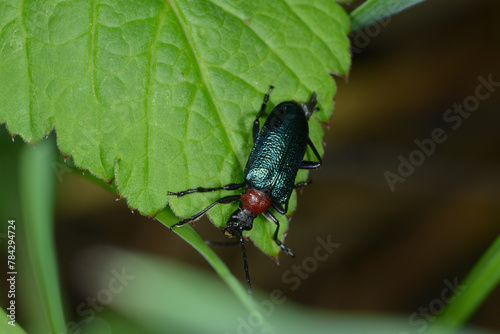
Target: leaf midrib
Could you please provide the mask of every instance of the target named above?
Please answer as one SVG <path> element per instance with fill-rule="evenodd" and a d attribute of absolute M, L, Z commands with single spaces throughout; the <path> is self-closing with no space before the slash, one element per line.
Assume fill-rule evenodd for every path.
<path fill-rule="evenodd" d="M 92 93 L 96 110 L 96 132 L 98 145 L 99 155 L 99 163 L 102 170 L 102 174 L 104 177 L 107 173 L 103 163 L 103 152 L 101 136 L 101 123 L 100 106 L 97 92 L 96 87 L 95 70 L 96 71 L 95 61 L 96 57 L 96 48 L 95 44 L 97 21 L 97 0 L 94 0 L 92 7 L 92 20 L 91 35 L 90 58 L 90 64 L 91 68 L 90 72 L 92 77 L 91 79 L 92 85 Z"/>
<path fill-rule="evenodd" d="M 232 152 L 236 157 L 241 169 L 244 169 L 244 164 L 239 158 L 238 154 L 236 154 L 237 151 L 229 137 L 228 131 L 228 127 L 222 115 L 215 98 L 213 94 L 213 91 L 207 81 L 207 76 L 206 71 L 202 70 L 201 62 L 197 55 L 196 49 L 188 31 L 185 23 L 182 19 L 181 11 L 175 2 L 175 0 L 168 0 L 175 14 L 175 16 L 182 30 L 186 40 L 190 48 L 191 53 L 199 72 L 202 79 L 203 84 L 208 92 L 212 105 L 215 110 L 218 117 L 222 125 L 222 129 L 224 134 L 226 138 L 226 142 L 229 143 Z M 189 184 L 189 177 L 190 173 L 186 173 Z"/>
<path fill-rule="evenodd" d="M 24 38 L 24 45 L 26 64 L 26 70 L 28 98 L 28 109 L 29 121 L 30 141 L 32 141 L 34 136 L 33 121 L 32 101 L 31 86 L 31 76 L 29 62 L 29 54 L 27 44 L 28 37 L 23 18 L 24 14 L 24 0 L 21 0 L 19 4 L 19 11 L 18 15 L 20 22 L 20 24 Z"/>

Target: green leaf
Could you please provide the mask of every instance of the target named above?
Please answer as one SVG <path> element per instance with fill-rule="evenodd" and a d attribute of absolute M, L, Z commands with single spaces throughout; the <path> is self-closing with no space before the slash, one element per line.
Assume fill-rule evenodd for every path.
<path fill-rule="evenodd" d="M 209 194 L 197 194 L 181 198 L 167 197 L 168 191 L 178 191 L 199 186 L 211 187 L 242 181 L 244 167 L 252 145 L 251 126 L 266 91 L 271 84 L 276 87 L 271 97 L 270 108 L 283 100 L 306 101 L 313 90 L 318 93 L 320 111 L 310 120 L 311 138 L 321 153 L 323 132 L 319 122 L 327 122 L 331 114 L 336 86 L 330 74 L 346 75 L 350 64 L 348 34 L 350 18 L 336 2 L 315 0 L 255 1 L 242 2 L 234 0 L 108 1 L 75 1 L 4 2 L 0 19 L 0 122 L 5 122 L 9 131 L 30 142 L 38 141 L 55 127 L 60 152 L 72 156 L 75 165 L 108 182 L 113 182 L 130 207 L 146 215 L 154 215 L 168 204 L 179 217 L 190 216 L 221 196 L 220 192 Z M 259 218 L 250 236 L 261 249 L 276 257 L 279 249 L 271 240 L 273 226 Z M 209 216 L 219 226 L 223 225 L 234 205 L 221 206 L 211 209 Z M 287 228 L 287 220 L 281 217 L 281 239 Z M 301 173 L 298 178 L 305 179 L 307 173 Z"/>
<path fill-rule="evenodd" d="M 391 0 L 368 0 L 354 10 L 350 15 L 352 22 L 351 24 L 353 32 L 390 16 L 398 13 L 425 0 L 403 0 L 399 1 Z"/>
<path fill-rule="evenodd" d="M 54 173 L 52 164 L 56 153 L 54 142 L 46 140 L 33 147 L 24 145 L 20 155 L 20 194 L 22 214 L 22 220 L 16 223 L 26 239 L 17 240 L 16 244 L 26 246 L 19 248 L 24 262 L 24 269 L 20 271 L 32 280 L 36 286 L 36 291 L 29 295 L 30 301 L 30 306 L 37 305 L 41 306 L 34 311 L 31 318 L 42 319 L 43 323 L 37 325 L 38 329 L 46 328 L 54 333 L 62 333 L 66 331 L 62 306 L 57 267 L 55 245 L 53 233 L 53 225 Z M 43 317 L 41 316 L 40 309 L 44 312 Z"/>
<path fill-rule="evenodd" d="M 467 322 L 467 321 L 479 307 L 484 300 L 488 297 L 493 289 L 498 286 L 500 279 L 500 235 L 483 255 L 466 277 L 460 284 L 463 288 L 459 292 L 455 300 L 446 307 L 444 313 L 439 316 L 435 323 L 436 332 L 443 333 L 451 333 Z"/>
<path fill-rule="evenodd" d="M 120 333 L 263 333 L 320 333 L 353 334 L 366 333 L 375 334 L 400 333 L 418 333 L 419 327 L 412 326 L 407 316 L 396 316 L 379 313 L 375 314 L 354 312 L 335 312 L 305 307 L 294 303 L 289 297 L 291 291 L 277 289 L 271 292 L 255 291 L 255 310 L 244 309 L 233 295 L 227 292 L 227 288 L 207 272 L 146 254 L 135 253 L 115 248 L 99 248 L 88 251 L 79 259 L 78 267 L 84 274 L 89 276 L 86 286 L 89 293 L 100 289 L 99 280 L 94 281 L 93 276 L 102 277 L 102 273 L 108 273 L 119 268 L 125 268 L 127 274 L 135 277 L 120 293 L 113 296 L 113 301 L 99 315 L 100 320 L 106 322 L 107 332 Z M 474 329 L 460 329 L 456 334 L 485 334 L 490 332 Z M 83 320 L 83 333 L 95 333 L 89 329 L 98 321 L 85 324 Z"/>

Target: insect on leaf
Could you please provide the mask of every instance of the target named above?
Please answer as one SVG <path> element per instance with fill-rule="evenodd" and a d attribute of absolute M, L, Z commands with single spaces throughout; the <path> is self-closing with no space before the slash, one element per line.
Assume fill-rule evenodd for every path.
<path fill-rule="evenodd" d="M 347 14 L 333 1 L 288 0 L 284 1 L 186 0 L 154 1 L 75 0 L 69 1 L 3 2 L 0 18 L 0 122 L 5 122 L 10 133 L 30 142 L 38 141 L 55 128 L 60 152 L 73 157 L 75 165 L 116 186 L 131 208 L 151 217 L 167 205 L 180 217 L 190 216 L 220 197 L 222 193 L 196 194 L 177 199 L 166 193 L 200 186 L 211 187 L 242 181 L 245 164 L 252 146 L 252 124 L 269 84 L 275 87 L 266 116 L 273 106 L 284 100 L 306 101 L 313 90 L 318 93 L 320 110 L 310 121 L 311 138 L 322 154 L 322 131 L 319 121 L 327 122 L 333 109 L 333 99 L 336 89 L 331 74 L 346 75 L 350 64 L 348 34 L 349 22 Z M 266 253 L 276 256 L 279 249 L 270 240 L 274 227 L 260 218 L 249 236 Z M 210 211 L 210 217 L 219 226 L 223 226 L 234 205 L 220 205 Z M 283 234 L 287 227 L 286 219 L 281 217 Z"/>

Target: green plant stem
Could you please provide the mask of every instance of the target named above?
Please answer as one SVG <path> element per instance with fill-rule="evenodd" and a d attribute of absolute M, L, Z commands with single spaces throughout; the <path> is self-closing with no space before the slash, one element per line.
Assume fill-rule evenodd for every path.
<path fill-rule="evenodd" d="M 20 155 L 20 200 L 23 219 L 19 222 L 19 226 L 24 232 L 27 241 L 23 246 L 23 251 L 27 251 L 29 265 L 33 275 L 39 300 L 37 301 L 41 306 L 41 310 L 36 310 L 44 313 L 44 317 L 37 317 L 37 319 L 44 319 L 47 323 L 35 325 L 41 329 L 46 326 L 54 333 L 66 333 L 60 290 L 56 259 L 56 255 L 53 231 L 54 183 L 55 175 L 51 165 L 55 160 L 56 149 L 54 140 L 44 140 L 33 146 L 24 145 Z M 30 296 L 30 302 L 34 302 L 35 296 Z M 18 244 L 22 245 L 20 239 Z"/>
<path fill-rule="evenodd" d="M 439 333 L 448 333 L 452 332 L 464 324 L 469 319 L 500 281 L 500 235 L 497 238 L 471 270 L 466 277 L 460 284 L 464 285 L 464 289 L 456 299 L 447 306 L 443 314 L 438 317 L 435 323 L 435 328 L 439 328 Z"/>

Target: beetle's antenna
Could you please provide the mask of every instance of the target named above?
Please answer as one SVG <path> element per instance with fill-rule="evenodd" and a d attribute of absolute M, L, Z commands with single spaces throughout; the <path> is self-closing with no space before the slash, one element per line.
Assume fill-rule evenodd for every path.
<path fill-rule="evenodd" d="M 222 241 L 224 242 L 214 241 L 207 240 L 204 242 L 208 245 L 223 246 L 231 246 L 239 244 L 240 242 L 239 240 L 228 242 Z"/>
<path fill-rule="evenodd" d="M 241 231 L 238 235 L 238 237 L 242 247 L 243 258 L 244 262 L 244 267 L 247 284 L 248 292 L 251 297 L 252 295 L 252 290 L 250 281 L 250 277 L 249 273 L 248 264 L 247 260 L 246 251 L 243 238 Z"/>
<path fill-rule="evenodd" d="M 244 263 L 244 267 L 247 284 L 247 287 L 249 295 L 252 296 L 252 288 L 251 288 L 249 272 L 247 258 L 246 253 L 246 249 L 244 244 L 244 240 L 241 232 L 237 234 L 237 239 L 236 241 L 228 242 L 206 241 L 204 242 L 209 245 L 224 246 L 231 246 L 239 244 L 241 244 L 242 248 L 243 257 Z"/>

